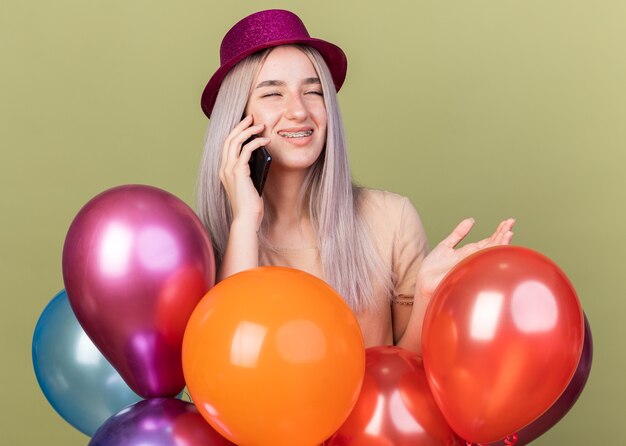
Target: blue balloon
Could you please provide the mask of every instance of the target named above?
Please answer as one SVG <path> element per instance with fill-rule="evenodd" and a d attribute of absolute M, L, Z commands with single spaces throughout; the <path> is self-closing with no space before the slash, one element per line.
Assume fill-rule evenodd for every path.
<path fill-rule="evenodd" d="M 129 388 L 118 373 L 100 352 L 82 329 L 71 308 L 65 291 L 61 291 L 45 308 L 38 321 L 34 332 L 32 346 L 32 359 L 37 380 L 46 398 L 56 411 L 70 424 L 88 436 L 92 436 L 107 419 L 124 408 L 143 399 Z"/>

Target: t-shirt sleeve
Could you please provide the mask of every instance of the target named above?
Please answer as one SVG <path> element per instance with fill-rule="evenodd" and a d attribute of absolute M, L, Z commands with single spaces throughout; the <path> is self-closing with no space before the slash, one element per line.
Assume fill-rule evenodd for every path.
<path fill-rule="evenodd" d="M 415 208 L 407 197 L 403 197 L 394 238 L 392 257 L 392 265 L 394 276 L 394 289 L 393 302 L 399 304 L 412 304 L 416 285 L 417 274 L 424 258 L 428 253 L 429 249 L 426 234 L 420 218 Z"/>

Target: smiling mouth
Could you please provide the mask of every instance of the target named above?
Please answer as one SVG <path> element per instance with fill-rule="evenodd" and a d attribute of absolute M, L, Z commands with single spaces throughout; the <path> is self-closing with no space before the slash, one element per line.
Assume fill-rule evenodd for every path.
<path fill-rule="evenodd" d="M 311 136 L 313 132 L 312 130 L 305 130 L 307 131 L 287 132 L 279 132 L 279 135 L 283 137 L 290 138 L 299 138 Z"/>

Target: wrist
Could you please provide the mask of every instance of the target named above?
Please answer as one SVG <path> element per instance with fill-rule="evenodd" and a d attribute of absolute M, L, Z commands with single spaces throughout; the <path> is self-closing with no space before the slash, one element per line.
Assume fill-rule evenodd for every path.
<path fill-rule="evenodd" d="M 231 223 L 230 229 L 231 233 L 234 231 L 243 234 L 247 233 L 256 235 L 259 229 L 262 218 L 254 218 L 251 216 L 243 216 L 243 215 L 234 218 Z"/>
<path fill-rule="evenodd" d="M 416 294 L 415 299 L 418 300 L 426 301 L 429 302 L 432 296 L 432 290 L 428 290 L 428 288 L 424 286 L 424 281 L 418 276 L 416 283 Z"/>

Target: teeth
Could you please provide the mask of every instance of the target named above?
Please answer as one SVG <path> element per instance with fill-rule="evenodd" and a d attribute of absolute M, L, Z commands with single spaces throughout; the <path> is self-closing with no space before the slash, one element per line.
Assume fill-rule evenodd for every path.
<path fill-rule="evenodd" d="M 308 131 L 288 132 L 280 132 L 280 135 L 287 138 L 292 138 L 305 137 L 309 136 L 314 132 L 311 130 L 306 130 Z"/>

